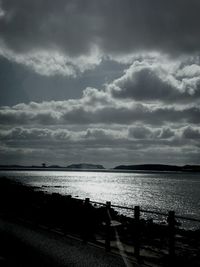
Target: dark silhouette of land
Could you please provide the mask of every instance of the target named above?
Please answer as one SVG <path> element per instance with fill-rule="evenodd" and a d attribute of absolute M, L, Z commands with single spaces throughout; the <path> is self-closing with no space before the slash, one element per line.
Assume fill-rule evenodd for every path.
<path fill-rule="evenodd" d="M 0 170 L 45 170 L 72 171 L 85 171 L 83 170 L 92 171 L 113 172 L 117 171 L 142 172 L 146 171 L 147 172 L 149 171 L 154 172 L 152 171 L 159 172 L 200 172 L 200 165 L 187 165 L 179 166 L 175 165 L 155 164 L 151 164 L 129 165 L 120 165 L 113 168 L 106 169 L 103 165 L 86 163 L 72 164 L 67 166 L 51 165 L 47 166 L 44 162 L 40 165 L 31 165 L 27 166 L 19 165 L 0 165 Z"/>
<path fill-rule="evenodd" d="M 100 169 L 105 169 L 102 165 L 92 164 L 85 163 L 82 163 L 78 164 L 72 164 L 66 167 L 69 169 L 87 169 L 85 170 L 90 169 L 97 169 L 102 170 Z"/>
<path fill-rule="evenodd" d="M 124 170 L 141 171 L 171 171 L 178 172 L 176 171 L 189 172 L 196 172 L 200 171 L 200 166 L 198 165 L 189 165 L 179 166 L 173 165 L 155 164 L 145 164 L 141 165 L 120 165 L 114 168 L 116 170 Z"/>
<path fill-rule="evenodd" d="M 14 170 L 12 171 L 19 170 L 33 170 L 38 171 L 36 170 L 43 171 L 47 171 L 45 170 L 52 171 L 86 171 L 84 170 L 91 171 L 106 171 L 106 170 L 102 165 L 96 164 L 86 164 L 88 163 L 73 164 L 66 166 L 53 165 L 49 165 L 49 166 L 43 163 L 42 165 L 25 165 L 27 166 L 19 165 L 0 165 L 0 170 Z"/>

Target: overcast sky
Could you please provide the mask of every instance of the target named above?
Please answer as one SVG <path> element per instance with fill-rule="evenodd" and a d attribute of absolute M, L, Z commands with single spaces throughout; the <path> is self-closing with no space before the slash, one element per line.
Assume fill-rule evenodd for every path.
<path fill-rule="evenodd" d="M 200 164 L 200 15 L 200 0 L 194 0 L 100 0 L 0 0 L 0 164 L 41 164 L 41 163 L 65 165 L 84 162 L 102 164 L 106 167 L 112 167 L 121 164 L 161 163 L 166 164 Z"/>

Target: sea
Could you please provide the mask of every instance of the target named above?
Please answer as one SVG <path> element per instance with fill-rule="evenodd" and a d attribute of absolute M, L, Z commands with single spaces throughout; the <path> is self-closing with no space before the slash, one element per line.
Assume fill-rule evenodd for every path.
<path fill-rule="evenodd" d="M 9 178 L 27 185 L 34 186 L 37 190 L 44 191 L 48 193 L 58 193 L 64 195 L 70 195 L 75 198 L 83 199 L 88 198 L 92 201 L 104 203 L 108 201 L 115 205 L 132 208 L 138 204 L 142 210 L 153 211 L 163 213 L 167 213 L 172 210 L 179 216 L 200 219 L 200 173 L 170 172 L 120 172 L 78 171 L 30 170 L 19 171 L 0 171 L 0 177 L 9 177 Z M 200 222 L 195 222 L 184 220 L 180 220 L 181 224 L 190 229 L 200 229 Z M 154 220 L 165 221 L 165 216 L 154 215 L 150 213 L 141 212 L 141 214 L 145 219 L 149 219 L 153 217 Z M 121 208 L 116 208 L 119 213 L 129 216 L 134 216 L 134 211 Z"/>

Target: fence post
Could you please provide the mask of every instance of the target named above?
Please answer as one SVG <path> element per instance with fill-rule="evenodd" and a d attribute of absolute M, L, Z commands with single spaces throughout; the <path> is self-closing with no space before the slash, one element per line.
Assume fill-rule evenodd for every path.
<path fill-rule="evenodd" d="M 90 198 L 85 198 L 85 205 L 89 204 L 90 202 Z"/>
<path fill-rule="evenodd" d="M 168 222 L 169 238 L 169 255 L 171 259 L 173 259 L 175 255 L 175 212 L 173 211 L 169 211 L 168 216 Z"/>
<path fill-rule="evenodd" d="M 85 198 L 84 204 L 83 225 L 83 233 L 82 231 L 83 241 L 85 243 L 87 243 L 89 235 L 89 222 L 90 218 L 87 216 L 89 216 L 88 211 L 88 206 L 90 202 L 90 198 Z"/>
<path fill-rule="evenodd" d="M 110 226 L 111 222 L 110 213 L 111 202 L 107 201 L 106 204 L 106 214 L 107 212 L 106 217 L 106 234 L 105 243 L 105 247 L 106 251 L 110 251 L 111 247 L 110 249 L 110 234 L 111 236 L 110 230 Z"/>
<path fill-rule="evenodd" d="M 134 254 L 137 259 L 141 258 L 140 257 L 140 208 L 139 206 L 135 206 L 134 211 L 135 226 L 134 233 L 135 237 L 134 235 Z"/>

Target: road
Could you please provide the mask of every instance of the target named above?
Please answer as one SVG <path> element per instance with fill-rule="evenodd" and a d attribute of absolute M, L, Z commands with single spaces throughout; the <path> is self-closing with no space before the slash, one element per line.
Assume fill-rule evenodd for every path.
<path fill-rule="evenodd" d="M 4 219 L 0 219 L 0 235 L 1 239 L 0 244 L 0 257 L 2 253 L 6 260 L 5 266 L 23 266 L 29 267 L 36 266 L 47 267 L 45 266 L 60 267 L 66 266 L 81 267 L 122 267 L 126 266 L 130 267 L 139 265 L 134 262 L 130 261 L 120 255 L 106 252 L 103 248 L 89 244 L 85 244 L 80 240 L 57 233 L 49 230 L 36 227 Z"/>

